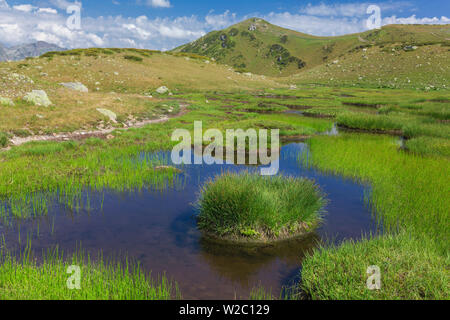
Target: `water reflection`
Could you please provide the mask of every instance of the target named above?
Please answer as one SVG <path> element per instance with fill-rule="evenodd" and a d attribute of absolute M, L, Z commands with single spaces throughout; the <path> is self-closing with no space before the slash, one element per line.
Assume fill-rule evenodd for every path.
<path fill-rule="evenodd" d="M 277 296 L 284 285 L 290 282 L 299 272 L 304 255 L 322 242 L 331 240 L 337 242 L 347 239 L 359 239 L 363 233 L 376 232 L 377 228 L 364 201 L 364 187 L 352 181 L 333 176 L 329 176 L 302 165 L 299 159 L 306 155 L 307 145 L 300 143 L 292 143 L 282 148 L 280 155 L 280 172 L 287 175 L 302 176 L 314 179 L 328 196 L 329 202 L 324 223 L 315 234 L 305 238 L 266 246 L 244 247 L 215 242 L 204 238 L 196 227 L 196 211 L 194 205 L 200 188 L 206 180 L 225 171 L 257 170 L 257 167 L 226 165 L 180 166 L 183 171 L 176 186 L 157 191 L 144 189 L 138 192 L 119 193 L 115 192 L 95 193 L 90 194 L 91 210 L 75 214 L 63 206 L 55 204 L 50 210 L 49 216 L 32 221 L 21 222 L 19 227 L 10 228 L 1 224 L 0 232 L 5 236 L 8 247 L 18 246 L 19 233 L 22 243 L 26 242 L 27 234 L 32 234 L 32 244 L 37 253 L 56 245 L 67 253 L 73 252 L 79 244 L 94 257 L 100 249 L 105 256 L 116 256 L 120 253 L 125 253 L 130 257 L 138 260 L 143 268 L 155 275 L 164 273 L 178 282 L 184 298 L 207 299 L 223 299 L 248 298 L 252 287 L 260 285 L 271 289 Z"/>

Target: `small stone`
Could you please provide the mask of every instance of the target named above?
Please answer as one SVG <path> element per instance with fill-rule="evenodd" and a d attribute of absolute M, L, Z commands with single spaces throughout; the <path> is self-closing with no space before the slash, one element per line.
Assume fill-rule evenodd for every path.
<path fill-rule="evenodd" d="M 79 82 L 69 82 L 67 83 L 59 83 L 63 86 L 70 89 L 81 92 L 88 92 L 88 88 L 81 83 Z"/>

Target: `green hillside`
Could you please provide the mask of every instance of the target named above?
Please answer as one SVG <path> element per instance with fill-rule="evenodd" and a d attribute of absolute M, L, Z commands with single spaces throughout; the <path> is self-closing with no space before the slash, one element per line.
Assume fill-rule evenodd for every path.
<path fill-rule="evenodd" d="M 217 62 L 229 65 L 242 72 L 248 72 L 272 76 L 287 76 L 300 73 L 318 66 L 329 63 L 342 56 L 367 47 L 380 46 L 397 43 L 404 46 L 443 45 L 450 43 L 450 26 L 400 25 L 386 26 L 379 30 L 373 30 L 358 34 L 354 34 L 336 37 L 317 37 L 278 27 L 258 18 L 252 18 L 220 31 L 214 31 L 195 41 L 172 50 L 176 52 L 193 53 L 214 58 Z"/>

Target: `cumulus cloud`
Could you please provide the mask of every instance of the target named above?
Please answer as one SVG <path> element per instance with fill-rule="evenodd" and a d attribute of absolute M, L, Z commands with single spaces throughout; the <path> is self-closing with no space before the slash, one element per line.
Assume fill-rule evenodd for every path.
<path fill-rule="evenodd" d="M 301 9 L 297 13 L 285 12 L 274 12 L 260 17 L 263 18 L 274 24 L 302 32 L 319 36 L 334 36 L 352 33 L 367 31 L 366 22 L 368 18 L 367 9 L 371 3 L 354 2 L 356 3 L 335 4 L 329 5 L 322 3 L 318 5 L 313 5 L 309 4 Z M 382 25 L 395 24 L 449 24 L 448 17 L 431 17 L 417 18 L 415 14 L 404 18 L 400 18 L 394 15 L 383 16 L 387 13 L 394 12 L 413 11 L 414 7 L 410 2 L 404 1 L 398 1 L 396 2 L 384 2 L 376 4 L 380 7 L 382 16 Z"/>
<path fill-rule="evenodd" d="M 310 34 L 322 36 L 339 35 L 366 31 L 367 7 L 361 3 L 326 6 L 321 4 L 317 6 L 308 5 L 296 12 L 275 12 L 264 14 L 251 14 L 244 16 L 240 16 L 227 10 L 221 14 L 211 11 L 204 17 L 199 17 L 194 15 L 171 18 L 150 18 L 144 15 L 137 17 L 110 16 L 90 17 L 82 16 L 82 30 L 72 30 L 65 24 L 69 16 L 66 12 L 67 5 L 75 3 L 64 0 L 50 0 L 45 3 L 50 3 L 60 11 L 53 8 L 24 7 L 20 10 L 10 7 L 5 0 L 0 0 L 0 43 L 8 45 L 14 45 L 39 41 L 46 41 L 67 48 L 106 47 L 130 47 L 154 49 L 170 49 L 203 36 L 210 31 L 225 28 L 242 20 L 255 16 L 259 17 L 277 25 Z M 390 24 L 449 24 L 450 20 L 446 17 L 426 17 L 422 18 L 415 15 L 400 17 L 391 14 L 382 18 L 383 25 Z M 398 4 L 388 3 L 383 6 L 393 8 Z M 157 4 L 167 3 L 171 5 L 169 1 L 156 1 Z"/>
<path fill-rule="evenodd" d="M 366 16 L 366 12 L 368 7 L 374 3 L 368 2 L 355 2 L 353 3 L 348 3 L 336 4 L 328 5 L 323 3 L 316 5 L 308 4 L 305 8 L 300 9 L 300 13 L 311 16 L 343 17 L 361 17 Z M 402 10 L 410 9 L 414 6 L 410 2 L 404 1 L 398 1 L 394 2 L 379 2 L 375 4 L 383 11 Z"/>
<path fill-rule="evenodd" d="M 236 23 L 239 22 L 236 13 L 232 13 L 228 10 L 226 11 L 222 14 L 214 14 L 214 10 L 211 10 L 205 18 L 206 23 L 210 26 L 217 29 L 220 28 L 224 28 L 231 25 Z"/>
<path fill-rule="evenodd" d="M 81 7 L 82 5 L 80 1 L 76 1 L 58 0 L 50 0 L 51 5 L 52 4 L 59 9 L 63 10 L 65 11 L 68 7 L 72 5 L 76 5 Z"/>
<path fill-rule="evenodd" d="M 57 14 L 57 10 L 52 8 L 39 8 L 38 11 L 38 13 L 44 13 L 53 14 Z"/>
<path fill-rule="evenodd" d="M 29 4 L 24 4 L 22 5 L 17 5 L 13 6 L 13 9 L 18 11 L 29 12 L 33 11 L 34 10 L 38 8 Z"/>
<path fill-rule="evenodd" d="M 150 6 L 154 7 L 167 8 L 171 7 L 170 1 L 168 0 L 147 0 L 147 4 Z"/>

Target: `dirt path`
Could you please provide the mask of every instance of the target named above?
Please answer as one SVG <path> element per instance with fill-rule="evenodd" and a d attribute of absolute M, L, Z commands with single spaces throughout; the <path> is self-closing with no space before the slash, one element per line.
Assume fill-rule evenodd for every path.
<path fill-rule="evenodd" d="M 36 141 L 59 141 L 82 140 L 87 139 L 93 137 L 97 137 L 105 139 L 110 136 L 112 132 L 118 129 L 123 130 L 127 130 L 131 128 L 140 128 L 152 124 L 164 123 L 174 118 L 180 117 L 187 113 L 187 107 L 190 106 L 186 103 L 180 103 L 180 113 L 170 116 L 165 116 L 159 119 L 147 120 L 130 124 L 123 128 L 107 128 L 99 130 L 89 131 L 83 130 L 75 131 L 71 133 L 67 133 L 50 135 L 39 135 L 27 137 L 23 138 L 14 136 L 11 140 L 11 146 L 18 146 L 29 142 Z M 1 150 L 8 150 L 11 148 L 9 147 Z"/>

